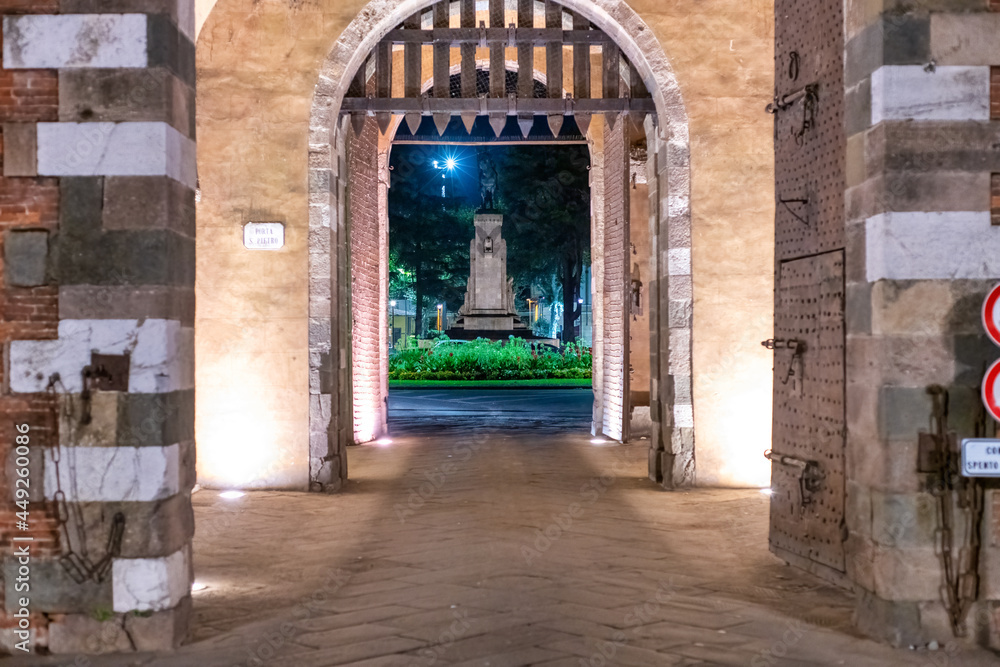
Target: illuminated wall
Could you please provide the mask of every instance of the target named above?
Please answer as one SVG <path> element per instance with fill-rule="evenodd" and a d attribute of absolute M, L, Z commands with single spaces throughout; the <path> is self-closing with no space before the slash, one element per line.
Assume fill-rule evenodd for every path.
<path fill-rule="evenodd" d="M 323 68 L 352 69 L 368 53 L 334 49 L 338 37 L 357 45 L 369 36 L 347 28 L 367 5 L 360 0 L 318 0 L 291 8 L 284 3 L 207 0 L 198 3 L 198 122 L 201 199 L 198 210 L 197 433 L 202 482 L 215 485 L 262 483 L 287 488 L 306 488 L 309 475 L 309 286 L 310 147 L 330 139 L 309 123 L 317 85 L 337 88 L 319 76 Z M 686 270 L 673 281 L 693 305 L 693 321 L 686 348 L 679 337 L 672 363 L 693 382 L 684 399 L 690 407 L 673 416 L 696 436 L 698 484 L 767 485 L 768 467 L 761 453 L 769 444 L 771 358 L 758 342 L 771 336 L 773 280 L 773 176 L 770 118 L 759 111 L 772 98 L 772 4 L 766 0 L 659 1 L 566 0 L 564 6 L 586 8 L 623 47 L 633 48 L 651 32 L 667 55 L 650 72 L 651 79 L 676 81 L 675 87 L 655 90 L 661 104 L 683 109 L 683 133 L 667 118 L 664 132 L 690 150 L 689 169 L 670 177 L 686 185 L 664 195 L 661 205 L 690 249 L 669 259 Z M 240 247 L 239 224 L 251 219 L 285 221 L 287 241 L 283 251 L 252 254 Z M 413 11 L 420 3 L 376 0 L 359 20 L 373 23 L 380 16 Z M 623 29 L 633 9 L 645 23 Z"/>

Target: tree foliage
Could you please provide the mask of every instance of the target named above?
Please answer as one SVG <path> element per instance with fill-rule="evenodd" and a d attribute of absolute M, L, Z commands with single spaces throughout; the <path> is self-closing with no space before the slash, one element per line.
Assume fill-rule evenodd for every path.
<path fill-rule="evenodd" d="M 563 339 L 574 340 L 574 323 L 580 316 L 581 273 L 590 260 L 591 213 L 589 175 L 589 154 L 587 146 L 569 146 L 556 148 L 549 146 L 512 146 L 503 151 L 498 160 L 500 165 L 501 193 L 506 209 L 504 235 L 508 243 L 508 270 L 519 286 L 533 286 L 551 299 L 556 300 L 556 294 L 545 294 L 553 288 L 553 275 L 558 284 L 564 306 Z"/>
<path fill-rule="evenodd" d="M 456 310 L 462 305 L 469 271 L 469 243 L 474 233 L 472 221 L 474 211 L 470 208 L 442 198 L 421 194 L 418 181 L 411 179 L 399 179 L 394 182 L 389 194 L 389 212 L 391 228 L 389 236 L 390 270 L 390 299 L 412 298 L 416 305 L 417 334 L 423 333 L 423 314 L 429 298 L 435 303 L 445 303 L 449 310 Z"/>
<path fill-rule="evenodd" d="M 589 262 L 590 226 L 589 152 L 586 146 L 510 146 L 487 149 L 499 172 L 498 207 L 504 214 L 503 237 L 507 240 L 508 274 L 514 281 L 516 294 L 533 289 L 551 304 L 561 301 L 565 304 L 563 336 L 566 341 L 575 339 L 574 323 L 580 316 L 578 301 L 582 271 Z M 431 309 L 438 303 L 446 303 L 450 312 L 462 306 L 469 273 L 469 244 L 474 235 L 473 217 L 479 201 L 473 206 L 455 199 L 429 195 L 426 186 L 441 174 L 423 165 L 429 161 L 426 150 L 410 155 L 397 149 L 393 158 L 401 160 L 389 192 L 390 235 L 390 298 L 415 300 L 418 334 L 427 331 L 423 324 L 424 307 Z M 479 179 L 473 162 L 457 178 Z"/>

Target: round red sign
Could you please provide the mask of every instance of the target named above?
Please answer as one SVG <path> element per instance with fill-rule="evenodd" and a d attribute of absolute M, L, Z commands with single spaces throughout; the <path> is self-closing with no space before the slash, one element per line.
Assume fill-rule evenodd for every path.
<path fill-rule="evenodd" d="M 1000 283 L 991 289 L 983 303 L 982 314 L 982 323 L 985 330 L 989 337 L 996 345 L 1000 345 Z"/>
<path fill-rule="evenodd" d="M 983 380 L 982 389 L 982 401 L 987 410 L 995 420 L 1000 421 L 1000 359 L 989 367 Z"/>

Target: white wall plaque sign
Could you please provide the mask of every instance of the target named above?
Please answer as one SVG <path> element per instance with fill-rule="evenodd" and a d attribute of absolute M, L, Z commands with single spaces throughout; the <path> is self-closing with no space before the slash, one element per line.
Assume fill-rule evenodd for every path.
<path fill-rule="evenodd" d="M 244 225 L 244 244 L 247 249 L 274 250 L 282 248 L 284 244 L 284 224 L 280 222 L 249 222 Z"/>
<path fill-rule="evenodd" d="M 1000 439 L 983 439 L 967 438 L 961 442 L 961 475 L 967 477 L 1000 477 Z"/>

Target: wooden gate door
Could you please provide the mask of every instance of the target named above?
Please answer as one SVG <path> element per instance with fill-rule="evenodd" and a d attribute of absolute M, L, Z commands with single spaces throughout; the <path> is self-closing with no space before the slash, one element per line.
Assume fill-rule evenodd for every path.
<path fill-rule="evenodd" d="M 776 97 L 769 109 L 774 114 L 776 171 L 775 337 L 763 343 L 774 351 L 772 462 L 772 495 L 770 519 L 770 548 L 777 556 L 836 581 L 844 571 L 845 442 L 844 201 L 845 170 L 842 0 L 819 0 L 807 4 L 793 0 L 776 0 Z"/>

